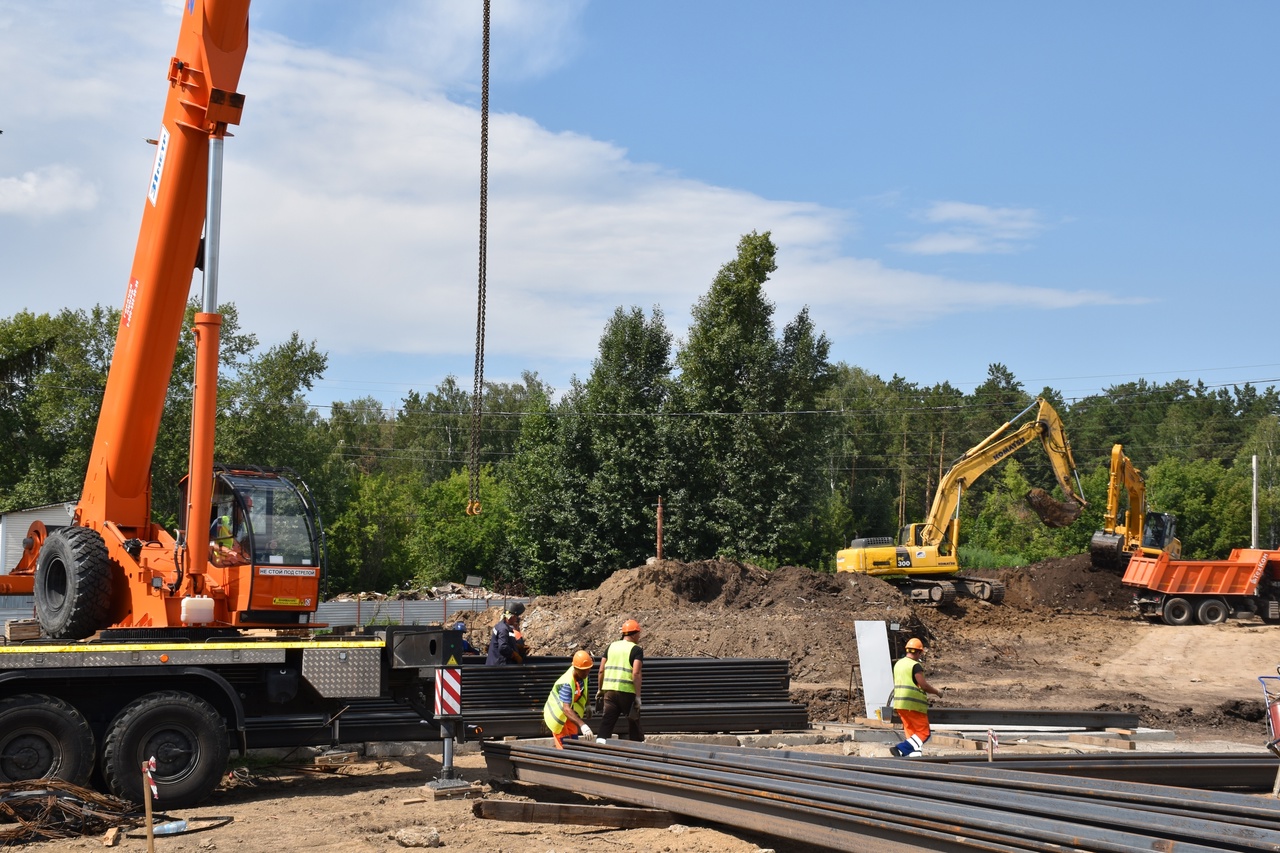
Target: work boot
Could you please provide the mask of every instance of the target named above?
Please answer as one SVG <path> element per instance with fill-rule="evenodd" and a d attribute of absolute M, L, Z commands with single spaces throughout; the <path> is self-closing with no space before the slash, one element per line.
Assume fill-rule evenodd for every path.
<path fill-rule="evenodd" d="M 901 751 L 898 746 L 894 745 L 889 747 L 890 754 L 894 757 L 902 757 L 903 753 Z"/>

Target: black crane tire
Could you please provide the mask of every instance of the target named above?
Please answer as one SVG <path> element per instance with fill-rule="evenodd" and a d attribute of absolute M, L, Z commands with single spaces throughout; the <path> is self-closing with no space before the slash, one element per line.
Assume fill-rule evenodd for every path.
<path fill-rule="evenodd" d="M 73 706 L 58 697 L 41 694 L 20 694 L 0 701 L 0 765 L 0 784 L 41 779 L 57 779 L 83 786 L 88 783 L 94 766 L 95 744 L 93 733 L 85 717 Z"/>
<path fill-rule="evenodd" d="M 1224 600 L 1216 598 L 1208 598 L 1199 603 L 1196 611 L 1197 621 L 1206 625 L 1218 624 L 1226 621 L 1231 611 Z"/>
<path fill-rule="evenodd" d="M 43 634 L 54 639 L 85 639 L 106 626 L 111 602 L 112 573 L 106 545 L 101 535 L 91 528 L 73 526 L 58 529 L 49 535 L 41 548 L 34 579 L 35 612 Z"/>
<path fill-rule="evenodd" d="M 1163 619 L 1166 624 L 1173 626 L 1181 626 L 1190 624 L 1193 620 L 1195 611 L 1187 599 L 1180 597 L 1174 597 L 1166 600 L 1163 607 Z"/>
<path fill-rule="evenodd" d="M 140 766 L 154 756 L 157 766 L 151 773 L 161 803 L 167 808 L 189 808 L 207 797 L 218 785 L 225 771 L 230 749 L 225 720 L 211 704 L 194 694 L 178 691 L 159 691 L 136 699 L 119 712 L 108 728 L 104 740 L 102 764 L 104 778 L 113 794 L 133 802 L 144 802 Z"/>

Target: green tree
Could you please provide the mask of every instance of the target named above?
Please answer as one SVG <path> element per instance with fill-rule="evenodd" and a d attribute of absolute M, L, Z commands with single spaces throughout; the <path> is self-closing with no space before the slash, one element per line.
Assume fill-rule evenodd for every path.
<path fill-rule="evenodd" d="M 420 586 L 434 586 L 448 582 L 463 583 L 468 575 L 479 575 L 488 583 L 510 575 L 508 533 L 512 523 L 505 485 L 494 477 L 492 468 L 488 466 L 481 470 L 480 485 L 482 511 L 481 515 L 467 516 L 463 510 L 468 499 L 469 479 L 467 473 L 461 471 L 427 486 L 421 500 L 411 546 L 415 568 L 415 583 Z"/>
<path fill-rule="evenodd" d="M 783 561 L 814 556 L 800 551 L 812 547 L 812 520 L 821 510 L 821 424 L 795 413 L 812 411 L 834 379 L 828 361 L 829 341 L 815 331 L 805 309 L 787 326 L 780 341 L 774 338 L 773 305 L 764 298 L 763 286 L 776 267 L 776 249 L 769 233 L 750 233 L 739 240 L 737 257 L 723 266 L 706 294 L 694 305 L 688 339 L 675 357 L 681 372 L 673 396 L 674 407 L 696 414 L 672 440 L 677 476 L 669 530 L 672 551 L 689 559 L 714 555 Z"/>

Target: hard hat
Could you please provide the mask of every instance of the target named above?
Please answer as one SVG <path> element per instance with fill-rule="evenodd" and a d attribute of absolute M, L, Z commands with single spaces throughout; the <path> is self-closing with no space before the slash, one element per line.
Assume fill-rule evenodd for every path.
<path fill-rule="evenodd" d="M 454 626 L 454 630 L 465 631 L 466 629 L 466 623 L 459 620 Z"/>
<path fill-rule="evenodd" d="M 641 630 L 638 622 L 633 619 L 628 619 L 621 624 L 620 634 L 637 633 Z"/>
<path fill-rule="evenodd" d="M 595 665 L 592 657 L 586 650 L 579 650 L 574 653 L 572 660 L 572 665 L 575 669 L 586 670 L 590 670 Z"/>
<path fill-rule="evenodd" d="M 920 639 L 913 637 L 907 641 L 905 648 L 908 650 L 924 650 L 924 645 Z"/>
<path fill-rule="evenodd" d="M 517 602 L 512 604 L 507 608 L 506 613 L 509 616 L 521 616 L 525 610 L 525 605 L 521 602 Z"/>

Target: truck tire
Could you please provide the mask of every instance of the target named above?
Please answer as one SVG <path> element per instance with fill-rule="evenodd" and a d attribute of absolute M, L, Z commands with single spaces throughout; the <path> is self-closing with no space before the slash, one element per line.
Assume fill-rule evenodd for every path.
<path fill-rule="evenodd" d="M 162 691 L 140 697 L 122 709 L 107 729 L 103 750 L 103 776 L 113 794 L 133 802 L 144 802 L 140 767 L 153 756 L 157 763 L 151 778 L 158 789 L 158 800 L 167 808 L 190 807 L 207 797 L 219 783 L 225 770 L 229 754 L 229 742 L 225 720 L 211 704 L 193 694 L 176 691 Z"/>
<path fill-rule="evenodd" d="M 1193 620 L 1195 611 L 1187 599 L 1180 597 L 1173 597 L 1165 600 L 1163 607 L 1163 619 L 1166 624 L 1173 626 L 1181 626 L 1190 624 Z"/>
<path fill-rule="evenodd" d="M 41 548 L 34 580 L 35 612 L 43 633 L 50 638 L 74 640 L 88 637 L 107 625 L 111 596 L 112 573 L 105 543 L 97 531 L 84 527 L 63 527 L 50 534 Z"/>
<path fill-rule="evenodd" d="M 86 719 L 75 707 L 56 697 L 39 694 L 22 694 L 0 701 L 0 783 L 7 783 L 43 779 L 58 779 L 85 787 L 93 770 L 95 745 L 92 731 Z"/>
<path fill-rule="evenodd" d="M 1224 600 L 1216 598 L 1207 598 L 1199 603 L 1196 611 L 1197 621 L 1206 625 L 1218 624 L 1226 621 L 1232 611 Z"/>

